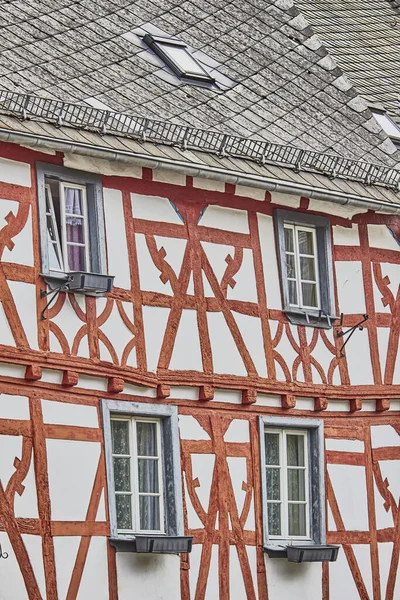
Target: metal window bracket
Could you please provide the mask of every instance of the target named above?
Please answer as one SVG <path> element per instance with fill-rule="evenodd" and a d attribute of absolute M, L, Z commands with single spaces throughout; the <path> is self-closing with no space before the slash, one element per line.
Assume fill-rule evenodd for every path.
<path fill-rule="evenodd" d="M 62 284 L 48 291 L 41 289 L 40 292 L 40 298 L 44 298 L 49 296 L 52 294 L 51 298 L 48 301 L 46 305 L 41 312 L 41 320 L 47 320 L 45 313 L 50 307 L 53 302 L 58 296 L 61 291 L 68 291 L 68 280 L 62 282 Z"/>
<path fill-rule="evenodd" d="M 357 324 L 350 328 L 345 331 L 341 331 L 337 333 L 337 337 L 340 338 L 347 336 L 347 337 L 342 346 L 340 350 L 340 356 L 341 358 L 345 357 L 344 349 L 347 343 L 358 328 L 360 331 L 364 329 L 363 325 L 369 318 L 368 314 L 363 315 L 364 318 Z M 344 325 L 343 324 L 343 313 L 341 313 L 340 322 L 340 326 Z"/>

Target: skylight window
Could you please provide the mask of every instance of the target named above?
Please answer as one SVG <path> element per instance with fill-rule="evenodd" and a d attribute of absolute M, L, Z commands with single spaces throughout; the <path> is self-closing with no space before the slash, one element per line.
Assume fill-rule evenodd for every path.
<path fill-rule="evenodd" d="M 186 44 L 182 41 L 164 37 L 154 36 L 150 34 L 145 34 L 143 40 L 174 72 L 179 77 L 190 81 L 207 83 L 211 84 L 215 81 L 202 66 L 193 56 L 188 49 Z"/>
<path fill-rule="evenodd" d="M 400 141 L 400 128 L 383 112 L 375 112 L 373 109 L 372 113 L 382 128 L 388 135 L 390 137 Z"/>

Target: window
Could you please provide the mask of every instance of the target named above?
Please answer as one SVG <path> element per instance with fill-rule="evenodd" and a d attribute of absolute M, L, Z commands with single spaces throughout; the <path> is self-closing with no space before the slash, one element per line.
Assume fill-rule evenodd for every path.
<path fill-rule="evenodd" d="M 282 288 L 283 308 L 291 323 L 325 327 L 330 327 L 334 318 L 333 313 L 334 301 L 333 296 L 331 239 L 330 234 L 330 223 L 326 218 L 283 210 L 275 210 L 275 219 L 279 264 Z"/>
<path fill-rule="evenodd" d="M 309 508 L 308 489 L 309 485 L 307 435 L 307 431 L 265 429 L 265 452 L 266 488 L 268 523 L 269 538 L 304 538 L 309 539 Z"/>
<path fill-rule="evenodd" d="M 292 419 L 281 417 L 260 417 L 262 477 L 264 513 L 264 545 L 283 545 L 291 543 L 322 544 L 325 539 L 325 504 L 324 499 L 323 424 L 322 420 L 306 419 Z"/>
<path fill-rule="evenodd" d="M 393 141 L 400 142 L 400 129 L 391 119 L 384 111 L 380 111 L 372 110 L 372 114 L 389 137 L 393 138 Z"/>
<path fill-rule="evenodd" d="M 146 34 L 143 40 L 174 72 L 178 77 L 197 82 L 202 82 L 211 84 L 215 81 L 189 51 L 186 44 L 179 40 Z"/>
<path fill-rule="evenodd" d="M 160 420 L 130 417 L 111 416 L 111 428 L 116 514 L 118 532 L 153 532 L 164 533 L 163 504 L 163 491 L 161 447 Z"/>
<path fill-rule="evenodd" d="M 172 406 L 104 400 L 102 406 L 107 472 L 111 538 L 118 551 L 128 542 L 130 551 L 138 551 L 139 540 L 157 540 L 159 550 L 152 550 L 152 545 L 147 544 L 145 551 L 173 553 L 190 551 L 191 538 L 183 536 L 183 514 L 178 425 L 177 408 Z"/>
<path fill-rule="evenodd" d="M 104 221 L 102 207 L 102 193 L 100 177 L 51 165 L 39 164 L 37 172 L 42 264 L 42 273 L 55 279 L 61 279 L 71 272 L 78 272 L 105 273 L 106 269 L 104 230 Z"/>

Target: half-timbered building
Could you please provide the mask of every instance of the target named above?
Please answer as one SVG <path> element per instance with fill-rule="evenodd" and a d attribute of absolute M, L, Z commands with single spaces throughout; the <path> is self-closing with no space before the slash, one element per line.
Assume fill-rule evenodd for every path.
<path fill-rule="evenodd" d="M 399 600 L 400 492 L 400 265 L 400 161 L 397 107 L 387 78 L 381 87 L 368 59 L 347 62 L 341 32 L 356 40 L 351 48 L 361 52 L 363 24 L 376 24 L 377 15 L 362 3 L 353 15 L 357 26 L 343 25 L 341 1 L 334 2 L 338 27 L 310 10 L 311 2 L 286 0 L 142 0 L 41 0 L 1 2 L 0 90 L 0 600 L 290 600 Z M 394 44 L 399 43 L 397 2 L 374 0 Z"/>

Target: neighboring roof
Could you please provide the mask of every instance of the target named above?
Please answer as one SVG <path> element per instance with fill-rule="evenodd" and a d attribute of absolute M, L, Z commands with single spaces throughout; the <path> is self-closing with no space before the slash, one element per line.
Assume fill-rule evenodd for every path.
<path fill-rule="evenodd" d="M 165 120 L 175 123 L 322 152 L 330 152 L 353 159 L 390 166 L 400 163 L 400 154 L 380 127 L 347 79 L 291 0 L 135 0 L 34 0 L 27 3 L 13 0 L 1 3 L 0 68 L 0 89 L 78 103 L 88 102 L 94 105 L 143 117 Z M 169 71 L 150 55 L 137 35 L 137 27 L 147 32 L 152 28 L 183 40 L 195 50 L 200 51 L 199 57 L 220 75 L 221 92 L 177 83 Z"/>
<path fill-rule="evenodd" d="M 330 52 L 337 60 L 338 64 L 350 79 L 357 89 L 366 99 L 381 103 L 391 116 L 400 120 L 400 0 L 350 0 L 296 0 L 297 5 Z"/>

